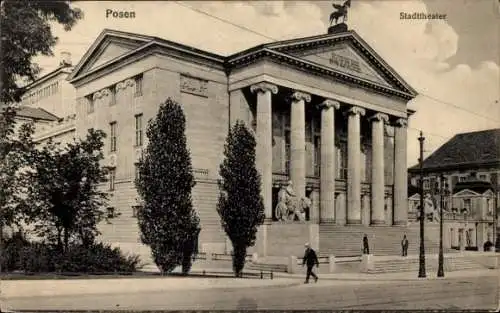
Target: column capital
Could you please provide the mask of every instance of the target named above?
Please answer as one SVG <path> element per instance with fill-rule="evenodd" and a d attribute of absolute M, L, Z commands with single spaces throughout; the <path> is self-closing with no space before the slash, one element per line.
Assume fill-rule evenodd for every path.
<path fill-rule="evenodd" d="M 378 113 L 375 114 L 369 117 L 370 122 L 371 121 L 375 120 L 376 121 L 382 121 L 384 124 L 388 122 L 389 118 L 390 117 L 386 114 L 378 112 Z"/>
<path fill-rule="evenodd" d="M 278 88 L 276 85 L 266 82 L 262 82 L 255 84 L 250 87 L 250 91 L 253 93 L 254 92 L 259 92 L 266 93 L 264 92 L 269 91 L 273 94 L 277 94 L 278 90 Z"/>
<path fill-rule="evenodd" d="M 366 112 L 365 109 L 357 106 L 351 106 L 346 112 L 347 115 L 357 115 L 364 116 Z"/>
<path fill-rule="evenodd" d="M 311 100 L 311 95 L 307 93 L 300 91 L 295 91 L 291 96 L 292 99 L 296 101 L 304 100 L 306 102 L 310 102 Z"/>
<path fill-rule="evenodd" d="M 408 119 L 406 118 L 399 118 L 394 122 L 394 126 L 396 126 L 402 128 L 406 128 L 408 125 Z"/>
<path fill-rule="evenodd" d="M 338 110 L 340 108 L 340 104 L 338 101 L 330 99 L 326 99 L 317 106 L 321 109 L 326 109 L 333 108 Z"/>

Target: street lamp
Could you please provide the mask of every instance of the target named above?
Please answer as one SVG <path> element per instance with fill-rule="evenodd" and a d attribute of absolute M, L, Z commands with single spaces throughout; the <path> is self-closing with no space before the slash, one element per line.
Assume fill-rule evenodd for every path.
<path fill-rule="evenodd" d="M 425 138 L 421 132 L 418 138 L 420 145 L 420 156 L 419 160 L 420 166 L 420 238 L 419 261 L 419 269 L 418 278 L 425 278 L 426 276 L 425 260 L 424 231 L 424 222 L 425 218 L 424 207 L 424 176 L 423 161 L 424 142 Z"/>
<path fill-rule="evenodd" d="M 438 266 L 438 270 L 437 277 L 444 277 L 444 263 L 443 240 L 443 213 L 445 206 L 445 197 L 447 197 L 449 193 L 448 189 L 448 185 L 444 176 L 445 175 L 441 175 L 441 190 L 440 195 L 441 193 L 440 215 L 440 228 L 439 235 L 440 233 L 439 244 L 439 251 Z"/>

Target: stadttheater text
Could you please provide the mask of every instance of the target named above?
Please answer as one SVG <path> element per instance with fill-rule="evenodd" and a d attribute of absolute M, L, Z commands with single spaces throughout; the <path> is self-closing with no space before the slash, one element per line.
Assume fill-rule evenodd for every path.
<path fill-rule="evenodd" d="M 401 12 L 400 15 L 400 19 L 446 19 L 446 14 L 430 13 L 419 13 L 415 12 L 413 13 L 409 13 Z"/>

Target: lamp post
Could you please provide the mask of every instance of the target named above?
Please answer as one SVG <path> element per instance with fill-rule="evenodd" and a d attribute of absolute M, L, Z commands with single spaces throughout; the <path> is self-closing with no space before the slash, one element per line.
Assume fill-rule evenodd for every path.
<path fill-rule="evenodd" d="M 440 213 L 440 227 L 439 236 L 440 234 L 439 243 L 439 249 L 438 266 L 438 270 L 437 277 L 444 277 L 444 263 L 443 240 L 443 213 L 445 205 L 445 201 L 444 199 L 446 195 L 447 197 L 448 190 L 446 182 L 444 175 L 441 175 L 441 188 L 440 192 L 441 196 Z"/>
<path fill-rule="evenodd" d="M 426 278 L 425 257 L 424 234 L 424 222 L 425 218 L 424 213 L 424 181 L 423 158 L 423 150 L 425 137 L 423 135 L 420 130 L 420 135 L 418 139 L 420 144 L 420 156 L 419 160 L 420 166 L 420 238 L 419 261 L 419 269 L 418 278 Z"/>

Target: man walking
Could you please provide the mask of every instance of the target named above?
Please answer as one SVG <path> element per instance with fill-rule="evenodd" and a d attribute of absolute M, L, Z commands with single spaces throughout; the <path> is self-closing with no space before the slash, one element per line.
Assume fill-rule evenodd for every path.
<path fill-rule="evenodd" d="M 402 247 L 402 256 L 407 256 L 408 247 L 409 243 L 405 233 L 401 243 Z"/>
<path fill-rule="evenodd" d="M 316 283 L 318 280 L 318 276 L 312 271 L 315 264 L 318 268 L 319 266 L 319 262 L 315 251 L 311 248 L 310 247 L 309 243 L 306 243 L 305 246 L 306 248 L 305 253 L 303 258 L 303 262 L 302 266 L 307 265 L 307 270 L 306 279 L 304 283 L 307 284 L 311 275 L 314 278 Z"/>

